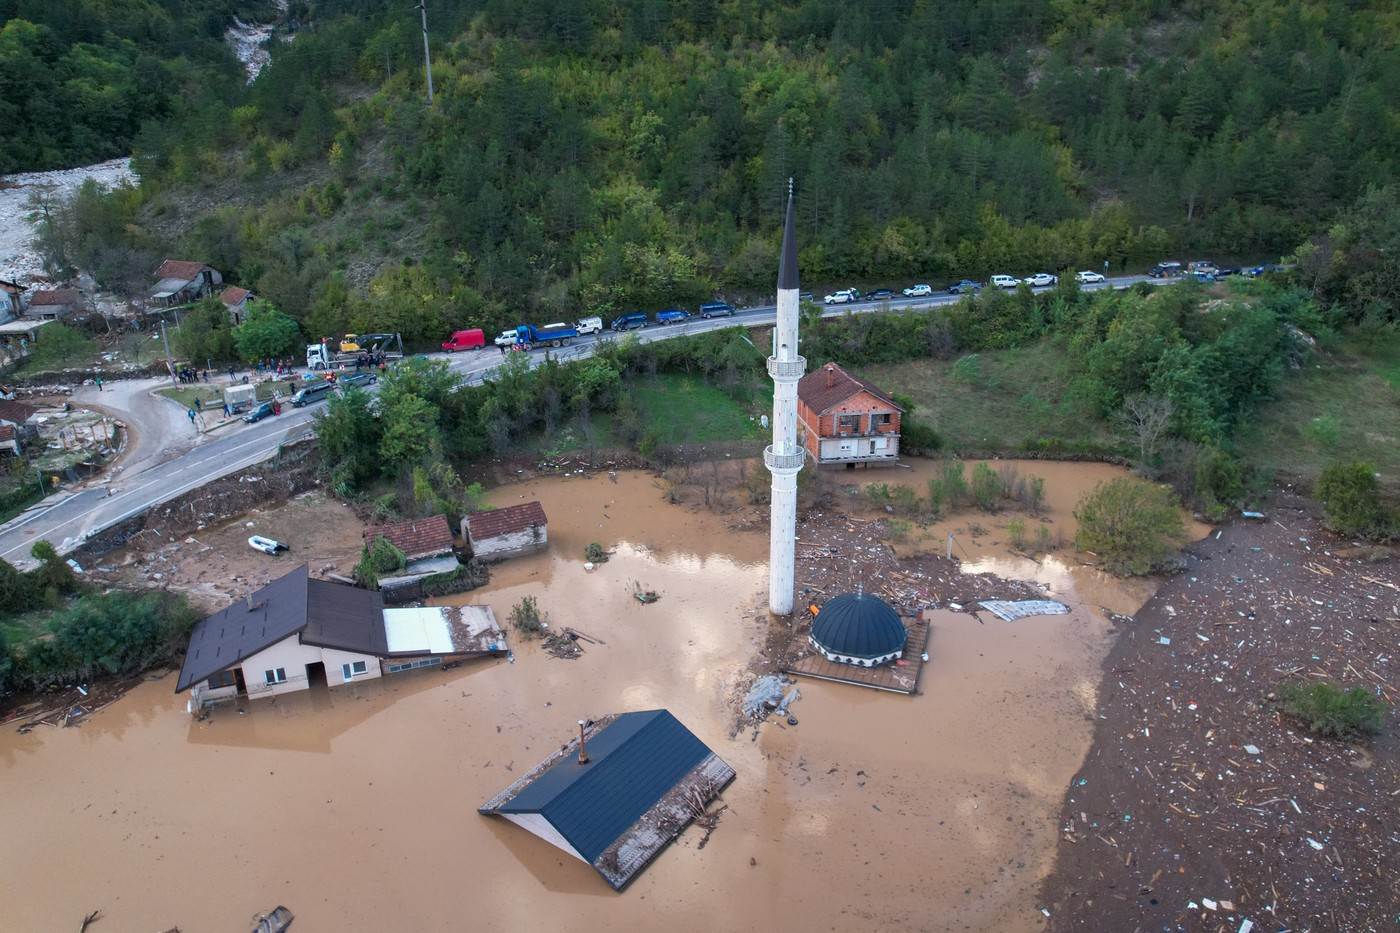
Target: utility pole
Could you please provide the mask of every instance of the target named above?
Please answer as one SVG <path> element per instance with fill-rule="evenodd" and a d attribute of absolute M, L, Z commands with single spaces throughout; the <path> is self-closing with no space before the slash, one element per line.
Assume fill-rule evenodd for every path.
<path fill-rule="evenodd" d="M 166 331 L 165 322 L 162 316 L 160 323 L 161 334 L 167 361 L 167 365 L 168 371 L 172 380 L 172 385 L 178 385 L 173 365 L 173 361 Z"/>
<path fill-rule="evenodd" d="M 428 29 L 426 14 L 426 0 L 420 0 L 418 7 L 421 15 L 425 60 L 425 68 L 428 102 L 432 105 L 434 94 L 434 90 L 430 57 Z"/>

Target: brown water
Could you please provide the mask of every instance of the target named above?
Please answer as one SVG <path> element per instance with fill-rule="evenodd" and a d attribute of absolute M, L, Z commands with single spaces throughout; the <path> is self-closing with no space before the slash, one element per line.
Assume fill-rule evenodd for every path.
<path fill-rule="evenodd" d="M 496 567 L 491 586 L 460 599 L 490 605 L 503 621 L 520 595 L 534 594 L 553 619 L 605 641 L 574 661 L 554 660 L 532 644 L 517 644 L 516 658 L 289 696 L 191 722 L 170 677 L 143 686 L 77 728 L 0 733 L 1 900 L 6 931 L 73 929 L 91 909 L 103 909 L 102 930 L 238 930 L 257 912 L 283 902 L 296 913 L 298 930 L 574 929 L 705 930 L 1033 929 L 1041 923 L 1034 887 L 1053 859 L 1057 807 L 1088 745 L 1093 697 L 1108 632 L 1098 592 L 1082 607 L 1072 569 L 1054 584 L 1075 612 L 1011 624 L 937 613 L 921 695 L 910 698 L 805 680 L 793 710 L 801 725 L 771 724 L 729 739 L 730 696 L 765 629 L 766 534 L 732 532 L 722 517 L 665 504 L 658 481 L 641 473 L 619 475 L 540 480 L 495 491 L 496 505 L 539 497 L 550 519 L 550 551 Z M 692 829 L 618 896 L 589 868 L 512 825 L 478 816 L 474 808 L 570 736 L 581 716 L 666 706 L 737 770 L 719 828 L 703 851 Z M 583 547 L 594 540 L 616 552 L 592 574 L 582 570 Z M 632 580 L 663 595 L 646 607 L 629 596 Z"/>

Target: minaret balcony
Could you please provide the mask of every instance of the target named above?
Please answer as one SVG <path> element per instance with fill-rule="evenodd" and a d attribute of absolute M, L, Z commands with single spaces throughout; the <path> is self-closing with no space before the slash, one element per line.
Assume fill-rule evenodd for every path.
<path fill-rule="evenodd" d="M 802 355 L 790 360 L 782 360 L 770 355 L 767 359 L 767 368 L 769 376 L 776 380 L 798 380 L 805 374 L 806 360 Z"/>
<path fill-rule="evenodd" d="M 786 471 L 796 472 L 804 466 L 806 455 L 806 451 L 800 448 L 792 453 L 777 453 L 771 445 L 764 449 L 764 462 L 768 470 L 777 472 Z"/>

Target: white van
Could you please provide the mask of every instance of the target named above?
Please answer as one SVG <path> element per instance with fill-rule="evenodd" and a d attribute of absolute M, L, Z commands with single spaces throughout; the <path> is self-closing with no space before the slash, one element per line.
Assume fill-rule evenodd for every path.
<path fill-rule="evenodd" d="M 576 322 L 575 327 L 579 335 L 584 335 L 601 332 L 603 328 L 603 322 L 601 317 L 593 316 L 581 319 Z"/>

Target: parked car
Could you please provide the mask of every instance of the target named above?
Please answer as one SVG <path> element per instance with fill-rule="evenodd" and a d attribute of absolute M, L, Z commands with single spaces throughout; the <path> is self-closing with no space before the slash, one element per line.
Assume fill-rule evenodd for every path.
<path fill-rule="evenodd" d="M 243 421 L 251 424 L 280 413 L 280 404 L 272 401 L 267 401 L 256 405 L 243 417 Z"/>
<path fill-rule="evenodd" d="M 337 380 L 337 384 L 343 389 L 354 387 L 361 387 L 377 383 L 377 376 L 372 372 L 359 372 L 341 377 Z"/>
<path fill-rule="evenodd" d="M 249 545 L 255 549 L 274 556 L 283 551 L 289 550 L 289 546 L 282 542 L 261 536 L 255 535 L 248 539 Z"/>
<path fill-rule="evenodd" d="M 857 290 L 853 288 L 845 288 L 824 296 L 824 304 L 839 304 L 848 303 L 857 300 L 861 297 L 861 293 Z"/>
<path fill-rule="evenodd" d="M 702 304 L 698 310 L 702 318 L 709 319 L 714 317 L 731 316 L 735 315 L 735 309 L 727 303 L 722 301 L 713 301 Z"/>
<path fill-rule="evenodd" d="M 1214 261 L 1202 260 L 1188 262 L 1187 269 L 1187 273 L 1203 273 L 1214 274 L 1219 271 Z"/>
<path fill-rule="evenodd" d="M 1254 278 L 1277 271 L 1281 268 L 1277 264 L 1269 263 L 1265 263 L 1256 266 L 1244 269 L 1242 274 L 1248 277 Z"/>
<path fill-rule="evenodd" d="M 864 295 L 864 300 L 873 301 L 889 300 L 893 298 L 895 294 L 890 288 L 878 288 Z"/>
<path fill-rule="evenodd" d="M 799 300 L 803 302 L 811 302 L 815 300 L 812 292 L 801 292 L 799 295 Z"/>
<path fill-rule="evenodd" d="M 1089 270 L 1077 272 L 1075 277 L 1076 281 L 1081 284 L 1093 284 L 1105 282 L 1105 276 L 1101 273 Z"/>
<path fill-rule="evenodd" d="M 504 331 L 493 340 L 494 344 L 499 347 L 509 347 L 514 346 L 517 341 L 517 335 L 514 329 Z"/>
<path fill-rule="evenodd" d="M 1241 274 L 1241 269 L 1238 267 L 1221 267 L 1216 273 L 1216 277 L 1224 277 L 1237 275 Z"/>
<path fill-rule="evenodd" d="M 453 332 L 449 339 L 441 344 L 441 348 L 449 353 L 461 350 L 479 349 L 485 346 L 485 334 L 480 328 L 460 330 Z"/>
<path fill-rule="evenodd" d="M 618 332 L 644 328 L 648 323 L 648 316 L 642 312 L 631 312 L 614 319 L 611 324 L 611 330 Z"/>
<path fill-rule="evenodd" d="M 1058 283 L 1058 276 L 1049 273 L 1041 272 L 1027 277 L 1022 281 L 1033 287 L 1044 287 L 1054 285 Z"/>
<path fill-rule="evenodd" d="M 945 290 L 950 294 L 957 294 L 974 293 L 979 291 L 984 287 L 981 283 L 971 280 L 965 279 L 952 284 Z"/>
<path fill-rule="evenodd" d="M 575 328 L 579 335 L 584 335 L 601 332 L 603 328 L 603 322 L 600 316 L 591 316 L 576 321 Z"/>
<path fill-rule="evenodd" d="M 1162 261 L 1153 266 L 1147 273 L 1150 277 L 1157 278 L 1171 277 L 1181 275 L 1183 267 L 1181 263 L 1176 261 Z"/>
<path fill-rule="evenodd" d="M 1198 270 L 1188 272 L 1188 277 L 1201 282 L 1213 282 L 1217 280 L 1217 276 L 1214 271 Z"/>
<path fill-rule="evenodd" d="M 297 391 L 291 398 L 291 404 L 295 407 L 303 407 L 326 398 L 334 388 L 334 384 L 328 381 L 321 381 L 309 385 Z"/>
<path fill-rule="evenodd" d="M 990 284 L 994 287 L 1006 289 L 1011 289 L 1016 287 L 1020 284 L 1020 280 L 1010 275 L 999 274 L 991 276 L 990 280 Z"/>
<path fill-rule="evenodd" d="M 902 289 L 903 296 L 908 297 L 924 297 L 932 295 L 933 291 L 930 285 L 926 284 L 918 284 Z"/>
<path fill-rule="evenodd" d="M 689 319 L 690 315 L 683 310 L 672 308 L 656 312 L 655 319 L 659 325 L 677 324 L 682 323 Z"/>

